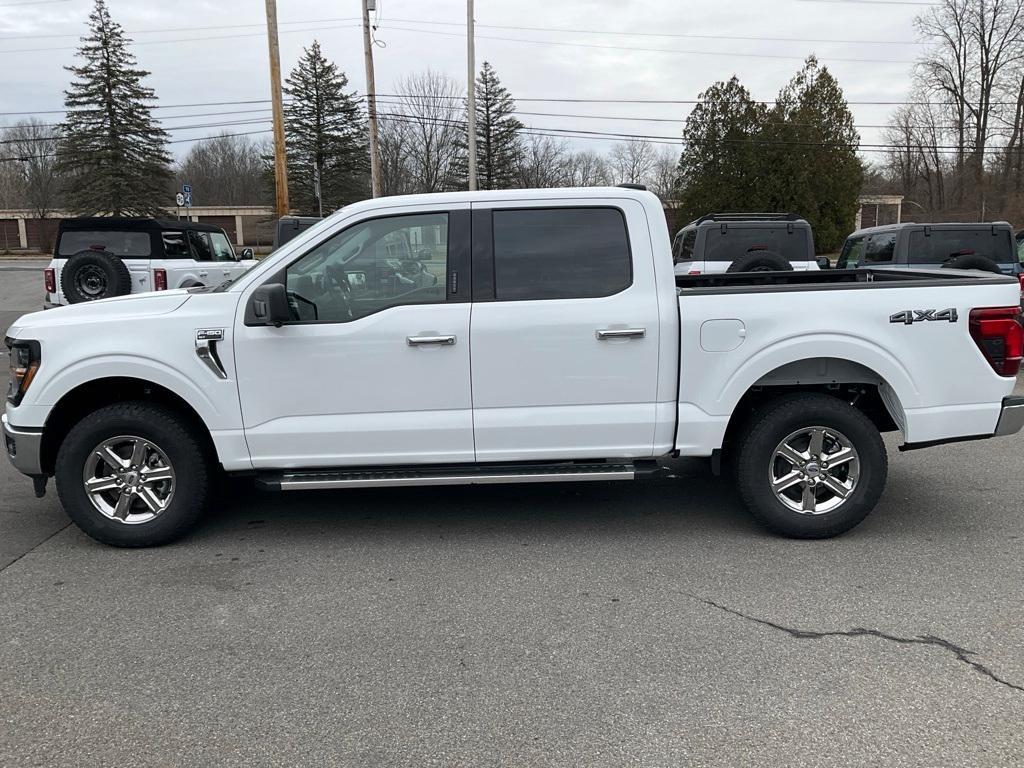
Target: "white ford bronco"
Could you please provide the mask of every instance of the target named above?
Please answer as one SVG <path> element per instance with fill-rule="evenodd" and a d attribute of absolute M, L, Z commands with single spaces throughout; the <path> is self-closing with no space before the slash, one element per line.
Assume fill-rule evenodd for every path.
<path fill-rule="evenodd" d="M 124 296 L 23 316 L 10 328 L 11 379 L 3 425 L 9 458 L 44 493 L 51 475 L 66 513 L 91 537 L 116 546 L 139 546 L 171 541 L 200 519 L 220 473 L 252 475 L 262 488 L 280 490 L 406 485 L 625 480 L 660 471 L 658 460 L 674 456 L 709 457 L 713 471 L 728 466 L 747 508 L 766 526 L 785 535 L 810 538 L 833 536 L 859 524 L 882 495 L 888 468 L 881 431 L 901 431 L 904 449 L 1016 433 L 1024 422 L 1024 399 L 1011 397 L 1022 353 L 1018 282 L 1012 277 L 956 270 L 824 270 L 676 276 L 661 204 L 653 194 L 621 187 L 441 194 L 383 198 L 350 205 L 302 233 L 229 285 Z"/>
<path fill-rule="evenodd" d="M 61 220 L 52 259 L 44 271 L 44 308 L 97 300 L 135 293 L 192 287 L 215 286 L 228 279 L 235 279 L 256 263 L 251 247 L 236 254 L 225 231 L 219 227 L 203 223 L 145 218 L 84 217 Z"/>

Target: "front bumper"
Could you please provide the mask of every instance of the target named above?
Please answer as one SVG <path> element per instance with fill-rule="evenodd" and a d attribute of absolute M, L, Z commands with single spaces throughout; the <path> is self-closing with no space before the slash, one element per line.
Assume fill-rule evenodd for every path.
<path fill-rule="evenodd" d="M 8 457 L 15 468 L 25 475 L 34 476 L 40 476 L 44 474 L 41 465 L 42 429 L 21 428 L 10 425 L 6 415 L 0 415 L 3 430 L 5 447 Z"/>
<path fill-rule="evenodd" d="M 1014 434 L 1020 431 L 1024 425 L 1024 397 L 1016 396 L 1003 397 L 1001 412 L 994 435 L 999 436 Z"/>

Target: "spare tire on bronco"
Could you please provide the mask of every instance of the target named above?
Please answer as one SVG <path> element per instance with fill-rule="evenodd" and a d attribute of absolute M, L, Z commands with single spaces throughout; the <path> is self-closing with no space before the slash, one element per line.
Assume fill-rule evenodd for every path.
<path fill-rule="evenodd" d="M 128 269 L 122 260 L 113 254 L 102 250 L 84 250 L 76 253 L 68 259 L 61 272 L 60 282 L 66 301 L 72 304 L 124 295 L 131 293 L 131 277 Z"/>
<path fill-rule="evenodd" d="M 727 270 L 728 273 L 762 271 L 793 271 L 793 267 L 790 262 L 779 254 L 765 250 L 757 250 L 748 252 L 739 258 L 733 261 Z"/>
<path fill-rule="evenodd" d="M 953 258 L 942 264 L 943 268 L 974 270 L 986 271 L 1002 275 L 1002 271 L 996 262 L 989 258 L 978 254 L 963 254 Z"/>

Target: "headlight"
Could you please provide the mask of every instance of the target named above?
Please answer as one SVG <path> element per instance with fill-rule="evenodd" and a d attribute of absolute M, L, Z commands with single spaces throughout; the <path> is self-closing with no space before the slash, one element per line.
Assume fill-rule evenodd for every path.
<path fill-rule="evenodd" d="M 40 346 L 38 341 L 16 340 L 8 338 L 5 342 L 9 350 L 10 366 L 9 386 L 7 396 L 8 400 L 15 405 L 19 404 L 32 383 L 40 364 Z"/>

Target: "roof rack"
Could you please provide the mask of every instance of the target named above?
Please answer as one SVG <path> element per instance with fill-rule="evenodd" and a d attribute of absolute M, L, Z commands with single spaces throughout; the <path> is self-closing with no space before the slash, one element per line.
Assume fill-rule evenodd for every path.
<path fill-rule="evenodd" d="M 756 212 L 754 213 L 713 213 L 707 214 L 697 219 L 694 223 L 697 224 L 708 221 L 721 222 L 766 221 L 797 221 L 804 218 L 794 213 L 778 213 Z"/>

